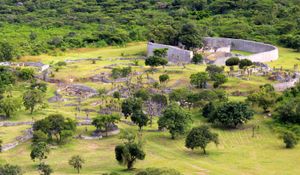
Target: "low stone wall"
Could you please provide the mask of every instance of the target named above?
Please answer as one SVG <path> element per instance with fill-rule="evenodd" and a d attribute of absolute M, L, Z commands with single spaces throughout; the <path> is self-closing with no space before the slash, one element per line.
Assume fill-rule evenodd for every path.
<path fill-rule="evenodd" d="M 14 148 L 20 144 L 25 142 L 29 140 L 33 137 L 33 131 L 31 127 L 30 129 L 28 129 L 23 132 L 24 134 L 21 136 L 16 137 L 14 142 L 9 143 L 7 144 L 3 144 L 1 148 L 2 153 L 3 151 L 7 151 Z"/>
<path fill-rule="evenodd" d="M 173 46 L 161 44 L 156 43 L 148 42 L 147 51 L 147 56 L 152 56 L 155 49 L 161 49 L 166 48 L 168 49 L 167 54 L 168 61 L 174 63 L 187 63 L 191 62 L 191 60 L 193 56 L 193 52 L 188 50 L 186 50 Z"/>
<path fill-rule="evenodd" d="M 204 45 L 208 47 L 224 47 L 229 45 L 231 48 L 231 50 L 237 50 L 249 52 L 253 53 L 252 55 L 246 56 L 239 56 L 241 60 L 242 59 L 248 59 L 254 62 L 269 62 L 275 60 L 277 60 L 279 56 L 278 49 L 278 48 L 272 45 L 253 41 L 238 39 L 226 38 L 206 37 L 204 39 Z M 224 65 L 227 58 L 222 58 L 224 59 L 218 59 L 215 64 L 222 65 Z"/>

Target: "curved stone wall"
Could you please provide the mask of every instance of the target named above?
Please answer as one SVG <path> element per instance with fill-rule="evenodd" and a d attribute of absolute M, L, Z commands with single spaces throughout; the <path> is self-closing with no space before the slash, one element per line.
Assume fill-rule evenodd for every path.
<path fill-rule="evenodd" d="M 275 60 L 277 60 L 279 56 L 278 49 L 278 48 L 272 45 L 267 44 L 253 41 L 238 39 L 226 38 L 206 37 L 204 39 L 204 45 L 210 47 L 217 47 L 215 48 L 225 47 L 229 45 L 231 48 L 231 50 L 239 50 L 253 53 L 252 55 L 246 56 L 240 56 L 240 59 L 246 59 L 246 58 L 254 62 L 269 62 Z M 217 59 L 216 64 L 225 64 L 225 62 L 227 58 L 223 58 L 223 60 L 218 60 Z"/>
<path fill-rule="evenodd" d="M 186 50 L 173 46 L 161 44 L 156 43 L 148 42 L 147 51 L 147 56 L 151 56 L 153 55 L 153 51 L 156 49 L 168 48 L 167 55 L 168 61 L 174 63 L 187 63 L 191 62 L 191 60 L 193 56 L 193 52 L 188 50 Z"/>

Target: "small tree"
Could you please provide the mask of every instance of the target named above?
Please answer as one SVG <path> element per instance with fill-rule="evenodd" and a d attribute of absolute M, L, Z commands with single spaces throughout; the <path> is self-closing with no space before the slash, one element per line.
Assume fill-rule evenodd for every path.
<path fill-rule="evenodd" d="M 53 169 L 49 166 L 51 165 L 48 165 L 42 162 L 42 164 L 41 162 L 38 166 L 38 170 L 40 173 L 40 175 L 49 175 L 53 173 Z"/>
<path fill-rule="evenodd" d="M 192 59 L 192 63 L 197 64 L 201 63 L 202 61 L 203 63 L 203 56 L 200 54 L 196 54 L 198 53 L 194 54 L 193 58 Z"/>
<path fill-rule="evenodd" d="M 21 79 L 24 80 L 32 80 L 34 77 L 34 73 L 35 73 L 33 69 L 31 68 L 24 68 L 22 69 L 17 72 L 17 76 Z"/>
<path fill-rule="evenodd" d="M 182 134 L 186 133 L 186 132 L 190 126 L 191 122 L 192 122 L 191 115 L 182 108 L 176 104 L 174 103 L 170 105 L 169 105 L 163 113 L 162 117 L 158 119 L 158 125 L 160 129 L 165 128 L 170 132 L 172 139 L 174 139 L 178 136 Z"/>
<path fill-rule="evenodd" d="M 10 43 L 6 42 L 1 42 L 0 45 L 0 61 L 11 61 L 13 59 L 14 55 L 14 49 L 12 45 Z"/>
<path fill-rule="evenodd" d="M 78 174 L 79 174 L 81 169 L 82 169 L 83 165 L 85 162 L 83 158 L 78 155 L 75 155 L 74 157 L 73 155 L 69 161 L 69 165 L 73 166 L 74 169 L 76 169 Z"/>
<path fill-rule="evenodd" d="M 144 159 L 146 155 L 143 149 L 141 142 L 136 142 L 136 135 L 131 132 L 125 132 L 125 133 L 121 138 L 121 139 L 125 139 L 124 143 L 116 146 L 115 149 L 115 157 L 118 162 L 123 165 L 126 165 L 128 170 L 132 169 L 134 165 L 134 163 L 138 160 L 144 160 Z"/>
<path fill-rule="evenodd" d="M 229 66 L 231 71 L 235 70 L 234 69 L 234 66 L 238 65 L 240 61 L 241 60 L 237 57 L 234 57 L 227 59 L 225 63 L 227 67 L 228 66 Z"/>
<path fill-rule="evenodd" d="M 109 127 L 111 127 L 115 125 L 119 120 L 120 122 L 120 116 L 115 114 L 111 114 L 109 115 L 101 115 L 96 118 L 93 119 L 92 123 L 97 129 L 98 130 L 102 129 L 103 127 L 105 130 L 106 136 L 108 136 Z"/>
<path fill-rule="evenodd" d="M 215 81 L 214 82 L 213 87 L 216 88 L 217 88 L 221 85 L 227 82 L 228 80 L 226 76 L 224 74 L 220 73 L 215 73 L 217 74 L 213 74 L 211 77 L 211 80 Z"/>
<path fill-rule="evenodd" d="M 123 115 L 124 115 L 127 120 L 127 117 L 131 115 L 134 112 L 132 111 L 141 110 L 142 108 L 142 100 L 137 98 L 129 98 L 125 100 L 124 100 L 121 105 Z"/>
<path fill-rule="evenodd" d="M 169 80 L 170 78 L 168 74 L 163 74 L 159 76 L 159 79 L 160 83 L 163 83 Z"/>
<path fill-rule="evenodd" d="M 134 111 L 131 117 L 132 122 L 136 124 L 137 126 L 138 124 L 139 130 L 140 131 L 141 131 L 143 126 L 147 126 L 147 125 L 149 121 L 149 117 L 141 110 L 136 110 L 138 111 Z"/>
<path fill-rule="evenodd" d="M 26 109 L 31 111 L 29 112 L 32 114 L 37 105 L 43 105 L 44 103 L 44 96 L 43 92 L 37 89 L 29 89 L 31 90 L 27 90 L 23 95 L 23 103 Z"/>
<path fill-rule="evenodd" d="M 153 67 L 161 66 L 163 66 L 167 65 L 168 62 L 169 61 L 164 58 L 167 56 L 167 50 L 169 49 L 165 48 L 163 49 L 155 49 L 153 52 L 153 56 L 148 57 L 145 61 L 145 65 L 150 66 L 151 66 L 153 70 Z"/>
<path fill-rule="evenodd" d="M 6 97 L 0 100 L 0 111 L 4 112 L 7 118 L 10 118 L 13 113 L 20 109 L 21 105 L 19 100 L 16 98 L 14 98 L 9 96 L 7 97 Z"/>
<path fill-rule="evenodd" d="M 299 138 L 298 137 L 294 132 L 289 131 L 285 131 L 283 134 L 282 139 L 283 137 L 283 141 L 285 144 L 287 149 L 288 148 L 294 148 L 298 143 Z"/>
<path fill-rule="evenodd" d="M 33 161 L 35 161 L 37 158 L 40 162 L 41 163 L 43 159 L 47 159 L 47 156 L 50 152 L 50 150 L 47 144 L 48 143 L 43 142 L 39 142 L 39 143 L 33 145 L 32 152 L 31 150 L 30 156 Z"/>
<path fill-rule="evenodd" d="M 119 91 L 115 91 L 113 94 L 113 97 L 119 100 L 121 96 Z"/>
<path fill-rule="evenodd" d="M 210 121 L 211 121 L 217 124 L 220 124 L 227 127 L 232 127 L 236 128 L 237 126 L 245 123 L 249 120 L 252 119 L 254 113 L 253 112 L 248 106 L 246 103 L 236 102 L 227 102 L 217 107 L 216 112 L 215 110 L 214 115 L 211 116 Z"/>
<path fill-rule="evenodd" d="M 141 100 L 146 101 L 150 98 L 150 92 L 146 89 L 143 88 L 138 90 L 134 93 L 134 96 L 137 98 L 143 99 Z"/>
<path fill-rule="evenodd" d="M 208 126 L 200 126 L 202 127 L 197 127 L 192 129 L 186 138 L 185 142 L 185 146 L 188 148 L 192 149 L 192 150 L 198 147 L 200 147 L 203 151 L 205 155 L 206 153 L 206 147 L 210 142 L 214 142 L 217 145 L 219 143 L 218 136 L 216 133 L 211 132 Z"/>
<path fill-rule="evenodd" d="M 247 59 L 244 59 L 240 60 L 239 64 L 239 68 L 242 69 L 246 67 L 251 66 L 253 64 L 251 60 Z"/>
<path fill-rule="evenodd" d="M 200 73 L 192 74 L 190 77 L 190 83 L 198 88 L 206 88 L 207 84 L 207 82 L 209 79 L 208 73 L 204 72 L 198 72 Z"/>

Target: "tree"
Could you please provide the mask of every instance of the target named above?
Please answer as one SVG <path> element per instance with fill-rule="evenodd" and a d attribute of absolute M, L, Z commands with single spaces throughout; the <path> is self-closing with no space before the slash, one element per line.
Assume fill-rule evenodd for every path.
<path fill-rule="evenodd" d="M 120 92 L 116 91 L 113 93 L 113 97 L 119 100 L 121 97 Z"/>
<path fill-rule="evenodd" d="M 138 90 L 134 93 L 134 96 L 137 98 L 143 99 L 141 100 L 146 101 L 150 98 L 150 94 L 148 90 L 143 88 Z"/>
<path fill-rule="evenodd" d="M 78 174 L 80 173 L 80 169 L 82 169 L 83 165 L 85 162 L 83 158 L 78 155 L 75 155 L 74 157 L 73 155 L 69 161 L 69 165 L 73 166 L 74 169 L 76 169 Z"/>
<path fill-rule="evenodd" d="M 47 159 L 47 155 L 50 153 L 50 149 L 48 145 L 46 145 L 48 144 L 44 142 L 40 142 L 35 144 L 34 143 L 32 150 L 30 154 L 31 159 L 32 159 L 34 162 L 37 158 L 40 162 L 41 163 L 43 159 Z"/>
<path fill-rule="evenodd" d="M 298 143 L 299 137 L 293 132 L 289 131 L 285 131 L 283 134 L 282 139 L 283 137 L 283 141 L 285 144 L 287 149 L 288 148 L 294 148 Z"/>
<path fill-rule="evenodd" d="M 169 80 L 170 78 L 168 74 L 163 74 L 159 76 L 159 79 L 160 83 L 163 83 Z"/>
<path fill-rule="evenodd" d="M 226 102 L 217 107 L 217 109 L 209 120 L 213 122 L 213 123 L 220 124 L 226 127 L 233 127 L 235 128 L 239 125 L 241 125 L 245 123 L 249 120 L 252 119 L 254 113 L 253 112 L 246 103 L 236 102 Z"/>
<path fill-rule="evenodd" d="M 149 117 L 141 110 L 136 110 L 138 111 L 134 111 L 131 117 L 132 122 L 136 124 L 137 126 L 138 124 L 139 130 L 140 131 L 141 131 L 143 126 L 147 126 L 147 125 L 149 121 Z"/>
<path fill-rule="evenodd" d="M 33 69 L 31 68 L 22 68 L 24 69 L 20 69 L 17 73 L 17 75 L 20 79 L 25 80 L 30 80 L 34 78 L 34 73 L 35 73 Z"/>
<path fill-rule="evenodd" d="M 101 115 L 93 119 L 92 124 L 96 127 L 98 131 L 102 129 L 103 128 L 104 128 L 106 135 L 107 138 L 108 134 L 109 128 L 115 126 L 115 125 L 119 120 L 120 122 L 120 116 L 116 114 L 109 114 L 107 115 Z"/>
<path fill-rule="evenodd" d="M 129 98 L 125 100 L 124 100 L 121 105 L 123 115 L 124 115 L 127 120 L 127 117 L 131 115 L 134 112 L 132 111 L 141 110 L 142 108 L 142 101 L 141 99 L 133 98 Z"/>
<path fill-rule="evenodd" d="M 23 103 L 26 109 L 31 111 L 29 112 L 32 114 L 35 108 L 39 105 L 43 105 L 44 103 L 44 96 L 43 92 L 37 89 L 29 89 L 31 90 L 27 90 L 23 95 Z"/>
<path fill-rule="evenodd" d="M 193 58 L 192 59 L 192 63 L 197 64 L 201 63 L 203 60 L 203 56 L 200 54 L 194 54 Z"/>
<path fill-rule="evenodd" d="M 3 165 L 0 164 L 0 175 L 21 175 L 23 174 L 21 168 L 19 166 L 7 164 Z"/>
<path fill-rule="evenodd" d="M 220 73 L 215 73 L 217 74 L 213 74 L 211 78 L 212 81 L 214 81 L 213 87 L 216 88 L 217 88 L 221 85 L 227 82 L 228 80 L 226 76 L 224 74 Z"/>
<path fill-rule="evenodd" d="M 134 163 L 138 160 L 144 160 L 146 155 L 143 149 L 142 144 L 141 142 L 136 142 L 136 135 L 131 132 L 125 132 L 125 133 L 121 138 L 121 139 L 125 139 L 124 143 L 122 144 L 117 145 L 115 148 L 115 157 L 118 162 L 122 165 L 126 165 L 128 170 L 132 169 L 134 165 Z"/>
<path fill-rule="evenodd" d="M 38 165 L 38 170 L 40 173 L 40 175 L 49 175 L 53 173 L 53 171 L 51 167 L 49 166 L 51 165 L 48 165 L 43 162 Z"/>
<path fill-rule="evenodd" d="M 234 57 L 230 58 L 225 61 L 225 65 L 230 67 L 231 71 L 235 70 L 234 69 L 233 65 L 234 66 L 235 66 L 239 64 L 240 60 L 238 57 Z"/>
<path fill-rule="evenodd" d="M 54 141 L 58 144 L 62 144 L 65 143 L 68 139 L 72 137 L 72 136 L 76 130 L 76 122 L 69 118 L 65 118 L 60 114 L 52 114 L 47 117 L 43 119 L 36 121 L 33 126 L 33 130 L 36 131 L 41 131 L 46 134 L 47 134 L 49 143 L 50 142 Z M 52 138 L 55 137 L 55 140 Z"/>
<path fill-rule="evenodd" d="M 181 30 L 179 36 L 179 42 L 183 44 L 187 49 L 199 48 L 202 47 L 202 36 L 200 31 L 196 25 L 192 23 L 187 23 L 182 25 Z"/>
<path fill-rule="evenodd" d="M 191 115 L 182 108 L 176 104 L 175 103 L 171 103 L 165 110 L 161 118 L 159 118 L 158 123 L 159 128 L 166 128 L 170 132 L 172 139 L 174 139 L 178 136 L 182 134 L 185 134 L 189 128 L 192 121 L 191 116 Z"/>
<path fill-rule="evenodd" d="M 165 48 L 163 49 L 155 49 L 153 52 L 153 56 L 149 56 L 145 61 L 145 65 L 150 66 L 153 68 L 154 67 L 163 66 L 167 65 L 168 62 L 169 61 L 164 58 L 167 56 L 167 50 L 169 49 L 165 49 Z"/>
<path fill-rule="evenodd" d="M 15 76 L 12 72 L 12 71 L 7 68 L 8 67 L 0 66 L 0 92 L 3 92 L 6 88 L 9 84 L 10 85 L 14 84 L 16 80 Z"/>
<path fill-rule="evenodd" d="M 181 89 L 176 89 L 172 91 L 169 95 L 169 99 L 172 101 L 179 102 L 180 104 L 180 106 L 184 106 L 184 104 L 188 99 L 188 97 L 191 93 L 191 91 L 186 88 L 179 88 Z"/>
<path fill-rule="evenodd" d="M 275 110 L 276 112 L 276 116 L 281 123 L 287 123 L 296 124 L 300 124 L 300 106 L 299 99 L 297 98 L 295 99 L 291 98 L 291 99 L 281 102 Z"/>
<path fill-rule="evenodd" d="M 12 45 L 10 43 L 6 42 L 1 42 L 0 45 L 0 61 L 11 61 L 13 59 L 14 55 L 14 49 Z"/>
<path fill-rule="evenodd" d="M 198 147 L 200 147 L 203 151 L 205 155 L 206 153 L 206 147 L 210 142 L 214 142 L 217 145 L 219 142 L 218 138 L 218 134 L 214 133 L 210 131 L 209 127 L 204 125 L 205 126 L 202 126 L 194 128 L 191 130 L 186 138 L 185 142 L 185 146 L 193 150 Z"/>
<path fill-rule="evenodd" d="M 0 102 L 0 111 L 4 112 L 7 118 L 10 118 L 13 113 L 20 109 L 21 105 L 19 99 L 12 97 L 8 96 L 6 97 L 1 99 Z"/>
<path fill-rule="evenodd" d="M 192 74 L 190 77 L 190 83 L 198 88 L 206 88 L 207 82 L 209 79 L 209 77 L 207 73 L 205 72 L 198 72 L 200 73 Z"/>
<path fill-rule="evenodd" d="M 221 73 L 225 72 L 224 71 L 224 66 L 210 65 L 208 65 L 206 69 L 206 72 L 208 72 L 210 76 L 211 77 L 216 74 Z"/>
<path fill-rule="evenodd" d="M 239 68 L 242 69 L 249 66 L 253 65 L 252 61 L 248 59 L 243 59 L 241 60 L 240 60 L 239 64 Z"/>

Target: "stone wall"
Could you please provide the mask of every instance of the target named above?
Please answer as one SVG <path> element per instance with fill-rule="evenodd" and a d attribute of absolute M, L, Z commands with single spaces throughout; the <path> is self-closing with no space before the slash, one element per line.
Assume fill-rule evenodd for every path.
<path fill-rule="evenodd" d="M 156 49 L 168 48 L 167 57 L 169 62 L 176 63 L 187 63 L 191 62 L 191 60 L 193 56 L 193 52 L 188 50 L 186 50 L 173 46 L 148 42 L 147 51 L 147 56 L 151 56 L 153 55 L 153 51 Z"/>
<path fill-rule="evenodd" d="M 230 44 L 231 50 L 237 50 L 249 52 L 253 53 L 252 55 L 246 56 L 239 56 L 241 60 L 242 59 L 246 59 L 246 58 L 254 62 L 269 62 L 275 60 L 277 60 L 279 56 L 278 49 L 277 47 L 267 44 L 253 41 L 238 39 L 225 38 L 205 37 L 204 40 L 204 45 L 210 47 L 223 47 Z M 215 61 L 217 62 L 214 64 L 223 65 L 224 65 L 227 58 L 222 58 Z"/>

